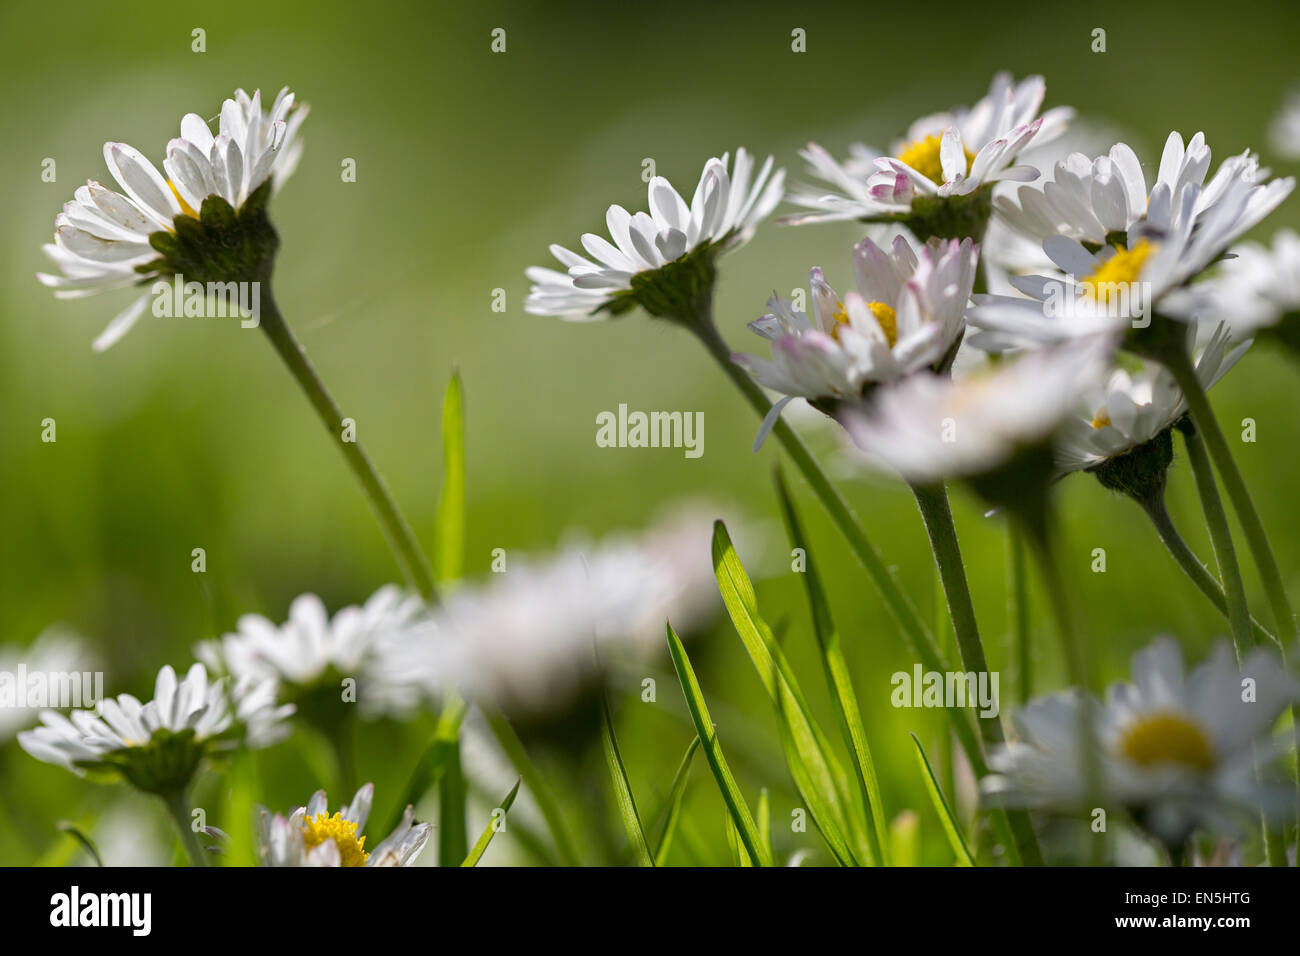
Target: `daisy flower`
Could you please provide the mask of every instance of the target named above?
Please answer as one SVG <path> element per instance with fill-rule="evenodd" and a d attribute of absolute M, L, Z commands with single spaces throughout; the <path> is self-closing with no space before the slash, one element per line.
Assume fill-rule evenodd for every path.
<path fill-rule="evenodd" d="M 287 818 L 259 808 L 258 854 L 262 866 L 281 867 L 405 867 L 413 865 L 428 841 L 432 828 L 428 823 L 415 823 L 413 808 L 408 806 L 397 828 L 368 852 L 365 848 L 366 836 L 361 835 L 369 816 L 373 798 L 373 783 L 367 783 L 359 789 L 350 804 L 330 815 L 325 790 L 316 791 L 305 807 L 298 807 Z"/>
<path fill-rule="evenodd" d="M 1102 389 L 1088 397 L 1087 413 L 1066 422 L 1057 440 L 1056 463 L 1062 471 L 1093 470 L 1154 440 L 1174 425 L 1188 411 L 1184 397 L 1167 369 L 1155 363 L 1141 363 L 1139 371 L 1116 369 Z M 1230 330 L 1220 322 L 1196 360 L 1194 371 L 1206 391 L 1219 381 L 1237 362 L 1252 344 L 1248 340 L 1229 351 Z M 1195 339 L 1196 328 L 1188 327 L 1189 339 Z"/>
<path fill-rule="evenodd" d="M 1065 341 L 1076 337 L 1148 327 L 1154 312 L 1178 317 L 1186 315 L 1192 294 L 1181 288 L 1212 264 L 1254 222 L 1261 188 L 1246 176 L 1231 177 L 1218 201 L 1196 215 L 1204 191 L 1195 183 L 1188 183 L 1178 191 L 1178 211 L 1170 215 L 1150 213 L 1147 219 L 1169 223 L 1170 232 L 1159 234 L 1144 230 L 1139 237 L 1093 250 L 1068 235 L 1053 235 L 1043 241 L 1043 250 L 1061 270 L 1063 276 L 1020 276 L 1009 281 L 1023 296 L 975 296 L 975 304 L 966 314 L 967 323 L 981 330 L 970 339 L 974 346 L 995 351 Z M 1295 180 L 1279 181 L 1282 196 L 1290 192 Z M 1269 208 L 1281 200 L 1270 192 Z"/>
<path fill-rule="evenodd" d="M 603 655 L 623 657 L 660 653 L 665 619 L 687 631 L 697 626 L 719 605 L 710 555 L 714 510 L 699 505 L 686 507 L 650 529 L 636 534 L 617 533 L 595 542 L 571 540 L 554 554 L 535 556 L 509 554 L 505 572 L 491 575 L 487 583 L 460 587 L 427 620 L 407 629 L 384 658 L 384 680 L 434 698 L 451 685 L 458 685 L 473 699 L 485 699 L 512 714 L 539 715 L 562 709 L 597 677 L 594 647 Z"/>
<path fill-rule="evenodd" d="M 274 250 L 274 231 L 263 221 L 266 198 L 294 171 L 303 149 L 297 134 L 308 108 L 295 106 L 294 95 L 285 87 L 266 111 L 258 91 L 250 97 L 241 89 L 223 103 L 215 136 L 202 116 L 190 112 L 181 119 L 180 136 L 169 141 L 161 172 L 140 152 L 126 143 L 105 142 L 104 159 L 121 192 L 92 181 L 77 189 L 55 221 L 54 241 L 43 249 L 60 271 L 54 274 L 38 273 L 37 278 L 60 298 L 75 298 L 142 284 L 179 273 L 198 281 L 252 280 Z M 105 350 L 124 336 L 145 311 L 150 293 L 144 293 L 116 316 L 94 343 L 95 350 Z"/>
<path fill-rule="evenodd" d="M 11 677 L 16 695 L 13 701 L 4 701 L 4 694 L 0 691 L 0 745 L 9 740 L 19 731 L 27 727 L 36 719 L 39 709 L 26 706 L 25 687 L 18 682 L 16 676 L 22 669 L 29 675 L 37 674 L 54 675 L 84 672 L 93 667 L 92 657 L 82 637 L 60 628 L 52 627 L 41 633 L 30 647 L 14 645 L 0 645 L 0 673 Z"/>
<path fill-rule="evenodd" d="M 1101 336 L 1068 349 L 1035 350 L 1018 359 L 986 367 L 957 380 L 933 375 L 915 375 L 876 391 L 867 410 L 846 415 L 843 422 L 852 440 L 874 464 L 896 472 L 913 485 L 934 485 L 950 478 L 978 479 L 998 471 L 1020 453 L 1049 443 L 1077 406 L 1081 397 L 1097 386 L 1103 378 L 1111 343 Z"/>
<path fill-rule="evenodd" d="M 1300 88 L 1296 88 L 1288 96 L 1283 107 L 1275 117 L 1270 127 L 1270 141 L 1273 148 L 1282 157 L 1293 160 L 1300 159 Z"/>
<path fill-rule="evenodd" d="M 1212 152 L 1199 131 L 1186 144 L 1177 130 L 1168 135 L 1154 182 L 1148 189 L 1139 159 L 1133 149 L 1123 142 L 1113 145 L 1107 154 L 1091 159 L 1081 153 L 1073 153 L 1056 163 L 1052 178 L 1024 186 L 994 199 L 994 212 L 1006 226 L 1037 243 L 1057 234 L 1079 241 L 1094 251 L 1107 244 L 1131 246 L 1145 238 L 1157 242 L 1178 228 L 1177 215 L 1193 216 L 1193 232 L 1216 205 L 1230 198 L 1236 204 L 1241 195 L 1231 187 L 1240 180 L 1250 185 L 1243 202 L 1233 207 L 1235 218 L 1216 219 L 1216 228 L 1240 236 L 1268 215 L 1292 191 L 1293 179 L 1263 182 L 1269 172 L 1259 166 L 1258 157 L 1247 150 L 1224 161 L 1207 184 Z M 1196 201 L 1189 207 L 1179 201 L 1184 188 L 1197 186 Z"/>
<path fill-rule="evenodd" d="M 1104 701 L 1093 704 L 1105 805 L 1127 809 L 1143 828 L 1171 846 L 1179 846 L 1198 828 L 1232 833 L 1234 818 L 1287 809 L 1289 788 L 1274 790 L 1256 778 L 1255 758 L 1276 719 L 1297 696 L 1297 688 L 1272 650 L 1256 648 L 1239 668 L 1230 644 L 1219 642 L 1204 663 L 1187 673 L 1179 645 L 1168 637 L 1157 640 L 1134 657 L 1132 682 L 1112 685 Z M 1083 698 L 1076 690 L 1035 700 L 1013 718 L 1019 737 L 989 757 L 994 774 L 985 780 L 986 793 L 1001 803 L 1067 812 L 1089 810 L 1080 773 L 1079 711 Z"/>
<path fill-rule="evenodd" d="M 797 396 L 825 406 L 860 400 L 869 387 L 894 381 L 918 369 L 939 365 L 949 366 L 964 329 L 963 315 L 975 278 L 978 250 L 971 240 L 932 240 L 917 253 L 906 238 L 897 236 L 888 254 L 868 238 L 853 247 L 857 289 L 841 296 L 827 284 L 820 268 L 810 270 L 808 315 L 778 295 L 768 300 L 769 313 L 749 324 L 752 331 L 771 341 L 771 361 L 743 353 L 732 354 L 733 361 L 746 368 L 758 383 L 785 394 L 765 417 L 754 447 L 759 447 L 787 403 Z"/>
<path fill-rule="evenodd" d="M 770 156 L 755 173 L 752 157 L 741 147 L 729 172 L 729 154 L 707 160 L 689 207 L 667 179 L 656 175 L 648 185 L 648 211 L 631 214 L 619 204 L 610 206 L 605 219 L 612 242 L 591 232 L 580 239 L 591 259 L 556 244 L 549 248 L 566 271 L 531 266 L 526 273 L 533 283 L 524 308 L 533 314 L 585 320 L 620 314 L 639 304 L 652 315 L 688 321 L 712 289 L 716 256 L 747 243 L 758 224 L 779 204 L 784 186 L 784 170 L 774 171 Z"/>
<path fill-rule="evenodd" d="M 277 624 L 258 614 L 242 615 L 234 631 L 217 640 L 203 642 L 195 650 L 196 657 L 214 669 L 227 671 L 235 680 L 274 684 L 278 698 L 296 703 L 300 715 L 309 719 L 320 715 L 327 722 L 338 713 L 344 679 L 356 681 L 356 701 L 367 714 L 401 714 L 410 710 L 410 700 L 374 676 L 377 662 L 396 633 L 412 625 L 424 613 L 425 603 L 392 584 L 376 591 L 363 606 L 344 607 L 331 618 L 322 601 L 314 594 L 302 594 L 291 603 L 287 622 Z M 318 715 L 317 708 L 325 708 L 329 713 Z"/>
<path fill-rule="evenodd" d="M 1187 301 L 1187 311 L 1212 319 L 1221 319 L 1229 323 L 1236 334 L 1244 336 L 1276 326 L 1282 333 L 1300 317 L 1300 237 L 1292 229 L 1282 229 L 1275 234 L 1271 248 L 1252 242 L 1238 244 L 1231 249 L 1232 256 L 1224 260 L 1212 276 L 1194 287 L 1196 295 Z"/>
<path fill-rule="evenodd" d="M 918 234 L 957 237 L 982 235 L 992 184 L 1004 180 L 1032 181 L 1039 173 L 1033 166 L 1015 164 L 1018 155 L 1034 143 L 1041 144 L 1062 132 L 1074 112 L 1061 106 L 1039 115 L 1046 88 L 1043 78 L 1035 75 L 1015 84 L 1008 73 L 996 73 L 987 93 L 976 105 L 920 118 L 910 126 L 904 139 L 895 143 L 887 156 L 859 143 L 850 147 L 851 157 L 842 163 L 813 142 L 802 152 L 812 174 L 832 187 L 829 193 L 806 189 L 789 195 L 789 201 L 813 211 L 788 217 L 790 224 L 851 220 L 895 219 L 929 224 Z M 978 196 L 983 200 L 968 222 L 957 223 L 975 231 L 957 231 L 936 221 L 936 202 Z"/>
<path fill-rule="evenodd" d="M 292 706 L 275 706 L 273 685 L 244 683 L 230 688 L 225 680 L 210 680 L 204 666 L 196 662 L 179 682 L 171 666 L 164 666 L 157 676 L 154 699 L 144 704 L 128 693 L 103 702 L 98 711 L 73 711 L 69 718 L 48 709 L 39 716 L 44 726 L 17 734 L 19 743 L 32 756 L 80 774 L 87 771 L 107 778 L 121 777 L 142 791 L 159 794 L 183 792 L 204 759 L 243 743 L 258 749 L 282 739 L 289 731 L 284 722 L 293 711 Z"/>

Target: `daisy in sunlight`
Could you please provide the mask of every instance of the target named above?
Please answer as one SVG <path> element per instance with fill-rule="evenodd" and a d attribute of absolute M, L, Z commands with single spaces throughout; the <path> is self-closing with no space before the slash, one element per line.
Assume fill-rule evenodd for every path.
<path fill-rule="evenodd" d="M 1239 666 L 1227 641 L 1217 644 L 1205 662 L 1188 673 L 1178 643 L 1165 636 L 1134 656 L 1132 683 L 1116 683 L 1094 707 L 1104 787 L 1104 807 L 1129 812 L 1140 827 L 1171 847 L 1180 847 L 1197 828 L 1224 834 L 1241 833 L 1243 820 L 1288 809 L 1293 789 L 1261 780 L 1256 776 L 1256 757 L 1270 757 L 1268 738 L 1274 722 L 1297 696 L 1297 687 L 1272 649 L 1256 649 Z M 989 759 L 996 774 L 985 781 L 985 793 L 995 802 L 1065 812 L 1087 810 L 1079 768 L 1078 709 L 1081 697 L 1070 690 L 1034 700 L 1014 718 L 1020 736 Z"/>
<path fill-rule="evenodd" d="M 771 342 L 771 360 L 742 353 L 733 354 L 733 361 L 749 370 L 756 381 L 783 394 L 762 423 L 755 446 L 760 446 L 788 401 L 800 396 L 833 415 L 837 403 L 859 401 L 868 389 L 926 367 L 949 368 L 965 327 L 963 316 L 975 278 L 978 250 L 971 240 L 933 240 L 917 252 L 904 236 L 897 236 L 888 254 L 868 238 L 855 245 L 853 259 L 857 288 L 842 296 L 828 285 L 820 268 L 810 270 L 808 306 L 803 309 L 776 295 L 768 301 L 769 313 L 749 324 L 751 330 Z"/>
<path fill-rule="evenodd" d="M 1040 113 L 1046 86 L 1042 76 L 1033 76 L 1016 83 L 1007 72 L 995 74 L 988 92 L 974 106 L 926 116 L 915 121 L 886 155 L 860 143 L 851 146 L 849 158 L 841 162 L 815 143 L 802 152 L 812 174 L 830 186 L 829 192 L 806 187 L 789 195 L 789 201 L 812 211 L 791 216 L 785 221 L 798 224 L 847 220 L 894 220 L 908 222 L 922 238 L 980 236 L 987 222 L 992 184 L 1006 180 L 1029 181 L 1039 176 L 1036 167 L 1016 164 L 1017 157 L 1032 145 L 1039 145 L 1062 133 L 1074 112 L 1063 106 Z"/>
<path fill-rule="evenodd" d="M 352 802 L 331 814 L 328 809 L 326 793 L 322 790 L 315 792 L 306 806 L 297 808 L 287 817 L 271 813 L 263 808 L 259 810 L 258 853 L 262 865 L 274 867 L 406 867 L 414 865 L 428 841 L 433 827 L 427 823 L 415 823 L 413 808 L 407 807 L 397 828 L 384 839 L 367 850 L 365 845 L 368 837 L 363 834 L 373 800 L 373 784 L 367 783 L 358 790 Z"/>
<path fill-rule="evenodd" d="M 78 189 L 56 218 L 54 240 L 43 249 L 60 271 L 55 274 L 37 273 L 37 278 L 60 298 L 75 298 L 143 284 L 179 273 L 203 281 L 204 268 L 192 258 L 203 238 L 199 225 L 231 235 L 239 231 L 237 219 L 263 208 L 270 190 L 278 188 L 296 168 L 303 147 L 296 135 L 308 112 L 285 87 L 266 110 L 257 91 L 250 97 L 241 89 L 223 102 L 215 135 L 201 116 L 191 112 L 181 119 L 180 135 L 168 143 L 161 173 L 147 157 L 127 143 L 107 142 L 103 149 L 105 164 L 122 191 L 116 191 L 92 180 Z M 99 352 L 119 341 L 145 312 L 149 293 L 137 296 L 93 342 Z M 219 281 L 252 278 L 244 275 L 217 275 Z M 203 208 L 213 197 L 222 200 L 220 207 Z M 229 249 L 236 243 L 218 243 Z"/>
<path fill-rule="evenodd" d="M 711 291 L 716 257 L 749 241 L 758 223 L 769 215 L 781 199 L 784 186 L 784 170 L 774 170 L 771 156 L 756 170 L 750 154 L 741 147 L 731 165 L 728 154 L 707 160 L 689 206 L 667 179 L 655 175 L 648 184 L 647 211 L 631 214 L 619 204 L 610 206 L 605 219 L 611 240 L 589 232 L 580 241 L 589 258 L 556 244 L 549 249 L 566 271 L 537 267 L 528 268 L 527 277 L 534 282 L 524 307 L 529 313 L 582 320 L 620 314 L 639 304 L 653 315 L 684 320 L 684 311 L 698 307 L 701 296 Z"/>

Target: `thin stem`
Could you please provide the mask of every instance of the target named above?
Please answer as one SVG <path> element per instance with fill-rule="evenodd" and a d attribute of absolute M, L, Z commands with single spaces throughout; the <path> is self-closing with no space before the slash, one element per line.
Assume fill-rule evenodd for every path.
<path fill-rule="evenodd" d="M 1223 586 L 1210 570 L 1203 564 L 1179 532 L 1170 515 L 1162 497 L 1151 501 L 1139 501 L 1141 507 L 1150 520 L 1158 536 L 1174 560 L 1196 587 L 1214 606 L 1226 620 L 1230 616 Z M 1276 638 L 1251 615 L 1251 629 L 1255 643 L 1266 641 L 1276 642 Z M 1214 494 L 1214 501 L 1218 503 L 1217 491 L 1211 483 L 1210 491 Z M 1219 502 L 1220 513 L 1223 508 Z"/>
<path fill-rule="evenodd" d="M 913 485 L 912 490 L 925 525 L 944 592 L 963 670 L 986 676 L 989 670 L 970 591 L 946 489 L 941 485 L 932 487 Z M 1023 861 L 1028 865 L 1042 865 L 1042 856 L 1027 813 L 1021 810 L 1007 812 L 1014 839 Z M 994 747 L 1003 743 L 1005 739 L 1000 721 L 996 717 L 976 721 L 986 747 Z"/>
<path fill-rule="evenodd" d="M 1062 643 L 1069 679 L 1079 697 L 1077 733 L 1081 752 L 1081 769 L 1088 806 L 1099 807 L 1104 794 L 1100 756 L 1096 733 L 1095 702 L 1090 686 L 1086 653 L 1057 557 L 1051 505 L 1045 501 L 1037 514 L 1020 514 L 1025 535 L 1033 546 L 1038 559 L 1048 599 Z M 1094 863 L 1100 862 L 1103 847 L 1097 843 L 1093 855 Z"/>
<path fill-rule="evenodd" d="M 1021 704 L 1027 703 L 1032 698 L 1033 684 L 1033 669 L 1032 648 L 1030 640 L 1030 616 L 1028 582 L 1024 538 L 1014 523 L 1007 524 L 1008 556 L 1010 585 L 1008 599 L 1012 636 L 1017 664 L 1018 694 Z"/>
<path fill-rule="evenodd" d="M 804 444 L 782 419 L 777 419 L 773 432 L 821 502 L 878 588 L 891 612 L 902 628 L 910 646 L 927 669 L 946 673 L 951 670 L 946 664 L 932 634 L 863 530 L 848 504 L 829 480 Z M 772 406 L 763 391 L 748 374 L 731 360 L 731 353 L 705 310 L 705 314 L 683 318 L 683 325 L 695 334 L 759 415 L 765 417 Z M 964 715 L 954 715 L 954 727 L 978 777 L 986 774 L 987 766 L 971 721 Z"/>
<path fill-rule="evenodd" d="M 1240 570 L 1226 514 L 1218 493 L 1211 464 L 1204 445 L 1195 427 L 1189 422 L 1182 428 L 1189 461 L 1195 478 L 1212 544 L 1224 583 L 1224 589 L 1238 662 L 1242 662 L 1255 644 Z M 1270 866 L 1285 866 L 1287 862 L 1285 828 L 1270 825 L 1265 817 L 1261 824 L 1266 860 Z"/>
<path fill-rule="evenodd" d="M 1193 426 L 1183 430 L 1188 458 L 1195 480 L 1212 546 L 1223 583 L 1224 602 L 1239 662 L 1255 644 L 1244 586 L 1227 517 L 1216 487 L 1213 470 L 1203 442 Z"/>
<path fill-rule="evenodd" d="M 1214 414 L 1205 391 L 1197 377 L 1187 350 L 1183 348 L 1171 350 L 1163 360 L 1186 398 L 1192 420 L 1204 440 L 1210 456 L 1232 503 L 1258 571 L 1275 618 L 1277 636 L 1284 646 L 1290 647 L 1297 639 L 1297 626 L 1277 562 L 1266 532 L 1222 430 Z"/>
<path fill-rule="evenodd" d="M 208 856 L 191 825 L 190 812 L 184 790 L 178 790 L 171 793 L 160 795 L 168 811 L 169 815 L 175 824 L 191 866 L 200 867 L 210 866 Z"/>
<path fill-rule="evenodd" d="M 403 517 L 375 467 L 358 442 L 345 438 L 342 412 L 319 377 L 280 312 L 269 289 L 269 282 L 264 284 L 260 326 L 266 333 L 276 351 L 302 389 L 321 421 L 340 449 L 374 509 L 387 539 L 404 573 L 426 601 L 436 600 L 436 591 L 430 567 L 409 525 Z"/>

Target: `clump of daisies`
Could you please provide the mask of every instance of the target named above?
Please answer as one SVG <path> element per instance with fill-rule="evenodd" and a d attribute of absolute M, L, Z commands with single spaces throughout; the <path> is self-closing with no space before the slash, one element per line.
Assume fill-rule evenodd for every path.
<path fill-rule="evenodd" d="M 1103 701 L 1094 701 L 1095 735 L 1103 785 L 1100 808 L 1126 816 L 1180 858 L 1190 836 L 1201 831 L 1240 837 L 1244 824 L 1262 814 L 1273 817 L 1288 811 L 1293 790 L 1257 776 L 1257 758 L 1267 766 L 1278 751 L 1268 737 L 1274 723 L 1300 692 L 1273 651 L 1261 648 L 1252 652 L 1238 665 L 1230 644 L 1219 642 L 1206 661 L 1188 673 L 1178 643 L 1166 636 L 1134 656 L 1132 682 L 1113 684 Z M 1079 775 L 1081 741 L 1075 730 L 1083 693 L 1073 690 L 1036 699 L 1014 717 L 1019 738 L 990 757 L 996 775 L 984 780 L 985 794 L 1002 803 L 1062 813 L 1089 814 L 1095 806 L 1084 802 L 1085 789 Z"/>
<path fill-rule="evenodd" d="M 296 808 L 287 818 L 260 808 L 257 852 L 261 865 L 276 867 L 405 867 L 414 865 L 427 843 L 432 830 L 431 824 L 414 822 L 414 808 L 407 807 L 399 824 L 387 837 L 367 850 L 365 845 L 368 837 L 363 835 L 373 800 L 373 784 L 367 783 L 359 789 L 351 803 L 330 814 L 325 790 L 316 791 L 305 806 Z"/>
<path fill-rule="evenodd" d="M 393 584 L 379 588 L 363 605 L 343 607 L 331 617 L 321 599 L 313 594 L 302 594 L 291 603 L 287 620 L 281 624 L 252 613 L 238 618 L 235 631 L 197 646 L 194 655 L 216 671 L 228 673 L 236 680 L 270 684 L 275 688 L 277 699 L 295 705 L 300 716 L 322 727 L 334 728 L 354 704 L 367 716 L 390 715 L 399 717 L 409 713 L 413 701 L 382 676 L 384 653 L 396 636 L 424 616 L 425 602 Z"/>
<path fill-rule="evenodd" d="M 749 324 L 751 330 L 771 342 L 771 360 L 737 352 L 732 359 L 749 370 L 757 382 L 783 394 L 761 426 L 756 446 L 761 443 L 786 404 L 797 396 L 833 416 L 841 403 L 858 404 L 871 389 L 925 368 L 938 372 L 950 369 L 965 328 L 963 315 L 975 281 L 978 247 L 970 240 L 932 240 L 918 250 L 902 235 L 896 237 L 888 253 L 866 237 L 853 248 L 853 262 L 857 288 L 841 296 L 827 283 L 821 268 L 811 269 L 807 307 L 800 309 L 791 301 L 774 295 L 768 302 L 769 313 Z"/>
<path fill-rule="evenodd" d="M 203 664 L 195 663 L 181 680 L 170 666 L 164 666 L 156 677 L 154 698 L 144 704 L 128 693 L 102 702 L 98 710 L 76 710 L 67 717 L 53 710 L 40 713 L 42 727 L 18 733 L 19 744 L 32 756 L 78 773 L 104 779 L 122 779 L 143 792 L 166 795 L 184 792 L 203 763 L 240 745 L 258 748 L 277 742 L 289 732 L 285 722 L 293 711 L 292 705 L 276 705 L 273 684 L 244 682 L 233 686 L 226 679 L 211 680 Z"/>
<path fill-rule="evenodd" d="M 141 285 L 178 275 L 200 283 L 268 280 L 278 239 L 265 214 L 270 195 L 291 175 L 300 158 L 303 145 L 296 135 L 308 112 L 285 87 L 265 109 L 258 90 L 251 97 L 241 89 L 222 103 L 216 134 L 199 114 L 189 113 L 181 119 L 180 136 L 169 141 L 161 172 L 142 152 L 123 142 L 104 143 L 104 161 L 121 192 L 92 180 L 78 190 L 56 218 L 54 241 L 43 248 L 60 272 L 36 276 L 60 298 L 72 298 Z M 144 313 L 151 293 L 145 292 L 118 314 L 95 341 L 95 350 L 105 350 L 123 337 Z"/>
<path fill-rule="evenodd" d="M 798 224 L 847 220 L 904 222 L 918 237 L 982 238 L 989 219 L 994 185 L 999 182 L 1033 180 L 1040 174 L 1035 167 L 1015 162 L 1031 145 L 1041 145 L 1063 132 L 1074 111 L 1062 106 L 1040 113 L 1046 86 L 1041 75 L 1015 82 L 1008 73 L 995 74 L 987 94 L 971 107 L 924 116 L 912 123 L 905 135 L 885 154 L 860 143 L 852 145 L 848 159 L 839 160 L 813 142 L 802 153 L 813 175 L 827 184 L 830 191 L 807 187 L 792 193 L 788 200 L 811 211 L 787 217 L 787 223 Z"/>
<path fill-rule="evenodd" d="M 621 314 L 638 305 L 654 316 L 691 324 L 711 302 L 717 257 L 748 242 L 759 222 L 769 215 L 781 199 L 784 186 L 784 170 L 774 170 L 771 156 L 755 171 L 753 158 L 741 147 L 732 165 L 728 154 L 707 160 L 689 206 L 664 176 L 654 176 L 648 184 L 647 211 L 632 214 L 619 204 L 611 205 L 605 217 L 611 241 L 593 233 L 583 234 L 581 241 L 590 258 L 553 244 L 550 250 L 566 271 L 533 266 L 526 271 L 533 284 L 524 307 L 529 313 L 583 320 Z"/>

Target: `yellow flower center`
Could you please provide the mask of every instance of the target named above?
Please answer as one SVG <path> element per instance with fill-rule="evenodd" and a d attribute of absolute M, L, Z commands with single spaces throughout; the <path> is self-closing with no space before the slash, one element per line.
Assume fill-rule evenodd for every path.
<path fill-rule="evenodd" d="M 1100 429 L 1111 425 L 1112 421 L 1105 409 L 1099 409 L 1092 418 L 1091 425 L 1093 429 Z"/>
<path fill-rule="evenodd" d="M 181 208 L 182 214 L 196 219 L 200 218 L 199 213 L 190 206 L 181 195 L 174 184 L 168 179 L 168 185 Z"/>
<path fill-rule="evenodd" d="M 1161 764 L 1175 764 L 1205 772 L 1214 768 L 1215 760 L 1209 740 L 1198 725 L 1183 715 L 1169 712 L 1158 712 L 1140 718 L 1125 730 L 1120 742 L 1120 748 L 1126 757 L 1143 768 Z"/>
<path fill-rule="evenodd" d="M 357 826 L 355 822 L 343 819 L 341 813 L 337 812 L 331 816 L 321 813 L 312 818 L 304 820 L 303 829 L 305 847 L 309 850 L 329 840 L 333 841 L 338 848 L 341 866 L 346 867 L 363 867 L 368 857 L 363 848 L 366 837 L 357 837 Z"/>
<path fill-rule="evenodd" d="M 941 136 L 932 134 L 921 139 L 911 142 L 902 149 L 897 158 L 905 164 L 940 185 L 945 182 L 941 159 Z M 966 173 L 976 157 L 969 151 L 964 149 L 966 160 Z"/>
<path fill-rule="evenodd" d="M 898 335 L 895 309 L 885 303 L 873 300 L 866 305 L 876 320 L 885 336 L 888 344 L 892 349 L 896 343 Z M 831 334 L 838 341 L 840 327 L 849 324 L 849 318 L 846 310 L 842 302 L 836 301 L 836 311 L 832 313 L 832 318 L 835 324 Z"/>
<path fill-rule="evenodd" d="M 1157 247 L 1153 244 L 1142 238 L 1131 250 L 1117 244 L 1115 254 L 1102 264 L 1090 275 L 1082 280 L 1082 286 L 1092 298 L 1103 304 L 1109 304 L 1112 296 L 1119 294 L 1122 288 L 1126 288 L 1137 281 L 1144 264 Z"/>

